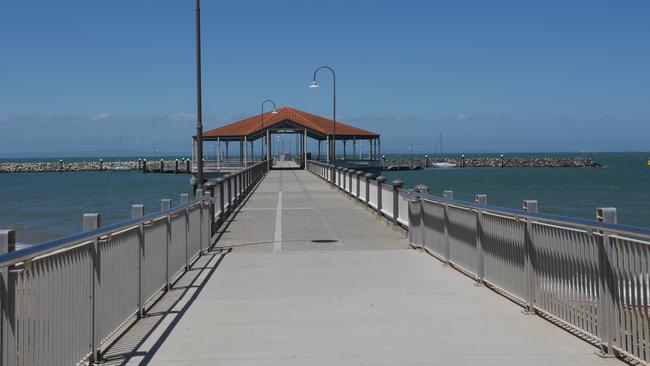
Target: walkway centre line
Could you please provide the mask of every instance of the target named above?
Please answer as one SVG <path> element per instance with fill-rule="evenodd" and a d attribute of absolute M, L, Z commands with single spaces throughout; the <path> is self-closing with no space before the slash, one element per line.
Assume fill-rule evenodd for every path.
<path fill-rule="evenodd" d="M 278 253 L 282 251 L 282 207 L 283 195 L 282 197 L 283 192 L 280 190 L 278 193 L 278 200 L 276 208 L 276 215 L 274 236 L 273 249 L 273 253 Z"/>

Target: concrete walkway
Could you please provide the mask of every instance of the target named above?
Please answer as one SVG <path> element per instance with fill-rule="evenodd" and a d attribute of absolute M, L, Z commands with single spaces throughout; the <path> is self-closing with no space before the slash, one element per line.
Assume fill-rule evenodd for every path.
<path fill-rule="evenodd" d="M 538 317 L 523 315 L 519 307 L 485 287 L 474 287 L 473 281 L 424 253 L 409 249 L 404 235 L 316 177 L 304 171 L 271 171 L 226 229 L 217 245 L 234 249 L 214 252 L 204 257 L 187 279 L 183 278 L 152 312 L 151 329 L 135 328 L 116 349 L 107 363 L 146 363 L 166 365 L 552 365 L 621 365 L 618 360 L 598 358 L 595 347 Z M 132 350 L 125 351 L 130 339 Z M 143 340 L 134 342 L 138 334 Z"/>

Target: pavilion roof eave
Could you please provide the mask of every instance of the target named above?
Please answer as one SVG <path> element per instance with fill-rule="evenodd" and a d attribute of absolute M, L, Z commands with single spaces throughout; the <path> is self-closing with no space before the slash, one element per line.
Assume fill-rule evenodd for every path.
<path fill-rule="evenodd" d="M 245 139 L 253 141 L 262 137 L 270 130 L 274 131 L 286 129 L 289 130 L 307 130 L 308 136 L 315 139 L 325 140 L 333 137 L 336 131 L 336 139 L 376 139 L 381 135 L 365 130 L 337 121 L 335 129 L 331 128 L 332 120 L 305 112 L 289 107 L 282 107 L 274 113 L 268 112 L 262 115 L 258 115 L 208 131 L 203 135 L 203 140 L 210 141 L 222 140 L 223 141 L 240 141 Z M 261 127 L 268 122 L 268 126 Z"/>
<path fill-rule="evenodd" d="M 266 134 L 266 130 L 276 130 L 274 129 L 266 129 L 262 132 L 258 132 L 251 134 L 246 135 L 226 136 L 204 136 L 202 141 L 241 141 L 245 139 L 248 141 L 254 141 L 258 139 L 263 138 Z M 357 139 L 355 140 L 368 140 L 380 138 L 380 135 L 346 135 L 336 134 L 336 139 L 340 140 L 344 139 L 349 140 Z M 318 140 L 326 140 L 334 137 L 333 133 L 328 135 L 317 133 L 313 132 L 308 132 L 308 137 Z M 194 140 L 197 136 L 193 136 Z"/>

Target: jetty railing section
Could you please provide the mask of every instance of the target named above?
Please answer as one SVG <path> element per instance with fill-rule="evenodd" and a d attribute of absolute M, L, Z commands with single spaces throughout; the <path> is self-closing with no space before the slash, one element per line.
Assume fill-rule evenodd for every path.
<path fill-rule="evenodd" d="M 0 268 L 0 365 L 39 365 L 44 364 L 63 365 L 76 364 L 88 358 L 92 362 L 101 360 L 101 347 L 124 325 L 135 318 L 145 316 L 153 301 L 170 288 L 172 281 L 190 268 L 195 260 L 213 244 L 212 238 L 217 228 L 234 208 L 266 173 L 267 163 L 260 163 L 234 174 L 230 174 L 214 183 L 206 183 L 206 193 L 197 189 L 195 201 L 188 202 L 188 194 L 181 195 L 181 204 L 171 208 L 171 200 L 162 200 L 162 211 L 144 215 L 143 205 L 133 205 L 133 219 L 101 228 L 99 214 L 84 214 L 84 232 L 15 251 L 15 233 L 12 229 L 0 232 Z"/>
<path fill-rule="evenodd" d="M 487 285 L 521 305 L 525 313 L 541 315 L 577 330 L 583 336 L 600 345 L 602 356 L 625 356 L 647 364 L 650 359 L 650 229 L 615 224 L 615 208 L 601 208 L 597 210 L 597 221 L 537 213 L 537 201 L 524 201 L 523 210 L 488 206 L 486 195 L 477 195 L 474 203 L 454 200 L 451 191 L 446 191 L 444 197 L 436 197 L 418 191 L 418 187 L 411 191 L 402 189 L 403 182 L 397 180 L 385 185 L 385 178 L 310 161 L 307 169 L 359 200 L 364 201 L 369 208 L 386 217 L 395 224 L 407 229 L 411 246 L 423 249 L 448 265 L 473 278 L 478 285 Z M 364 200 L 350 188 L 355 184 L 365 185 L 369 193 Z"/>

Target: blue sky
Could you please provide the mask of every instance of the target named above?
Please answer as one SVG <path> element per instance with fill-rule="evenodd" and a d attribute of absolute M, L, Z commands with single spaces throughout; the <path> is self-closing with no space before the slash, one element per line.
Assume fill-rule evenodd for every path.
<path fill-rule="evenodd" d="M 383 151 L 405 151 L 410 143 L 416 151 L 432 151 L 438 133 L 444 133 L 446 149 L 451 152 L 572 151 L 608 151 L 649 150 L 650 120 L 650 5 L 648 1 L 323 1 L 202 1 L 204 111 L 206 130 L 259 111 L 260 102 L 266 98 L 328 117 L 331 112 L 331 82 L 325 72 L 318 77 L 322 87 L 315 92 L 307 87 L 315 66 L 330 64 L 337 70 L 339 119 L 381 133 Z M 74 153 L 115 151 L 122 135 L 126 152 L 162 151 L 172 153 L 188 151 L 195 118 L 194 1 L 94 1 L 69 0 L 60 2 L 33 0 L 29 1 L 5 1 L 0 4 L 0 155 L 57 152 Z"/>

